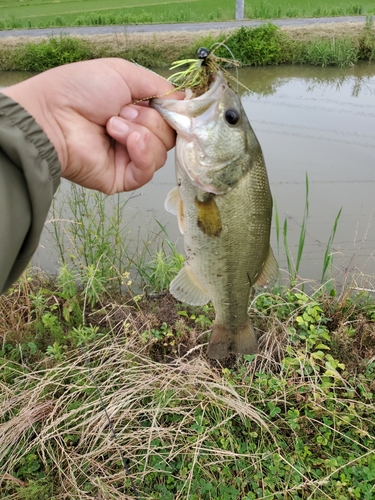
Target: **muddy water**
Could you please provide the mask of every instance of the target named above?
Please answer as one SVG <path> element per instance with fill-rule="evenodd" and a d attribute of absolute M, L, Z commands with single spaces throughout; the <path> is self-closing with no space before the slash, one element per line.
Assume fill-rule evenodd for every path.
<path fill-rule="evenodd" d="M 358 286 L 371 287 L 375 281 L 375 64 L 363 64 L 351 69 L 299 67 L 246 68 L 240 71 L 239 78 L 253 92 L 246 92 L 243 97 L 244 107 L 262 146 L 273 194 L 277 204 L 280 223 L 288 222 L 288 241 L 292 257 L 296 257 L 305 203 L 305 181 L 307 173 L 309 182 L 309 214 L 305 247 L 299 274 L 304 279 L 320 280 L 325 250 L 338 212 L 342 211 L 332 249 L 334 253 L 334 273 L 342 281 L 348 271 L 358 276 Z M 183 248 L 175 218 L 164 211 L 163 204 L 168 191 L 174 186 L 173 151 L 165 167 L 156 174 L 152 182 L 134 194 L 127 204 L 122 217 L 127 220 L 136 239 L 150 239 L 150 234 L 158 232 L 157 220 L 166 226 L 170 238 Z M 35 263 L 48 270 L 55 269 L 55 253 L 48 234 L 44 233 Z M 287 268 L 282 234 L 278 248 L 274 221 L 272 243 L 282 269 Z M 0 86 L 9 85 L 18 79 L 19 75 L 6 75 L 5 81 L 0 73 Z M 57 197 L 57 204 L 67 195 L 68 183 L 63 182 Z"/>

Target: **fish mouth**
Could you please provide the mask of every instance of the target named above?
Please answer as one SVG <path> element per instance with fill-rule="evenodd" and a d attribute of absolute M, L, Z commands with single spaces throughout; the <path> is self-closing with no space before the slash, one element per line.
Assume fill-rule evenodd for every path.
<path fill-rule="evenodd" d="M 175 129 L 178 134 L 191 141 L 192 127 L 192 119 L 201 115 L 217 103 L 227 86 L 222 73 L 219 72 L 211 76 L 212 80 L 208 91 L 198 97 L 182 100 L 155 98 L 150 100 L 150 106 L 158 111 L 171 127 Z"/>

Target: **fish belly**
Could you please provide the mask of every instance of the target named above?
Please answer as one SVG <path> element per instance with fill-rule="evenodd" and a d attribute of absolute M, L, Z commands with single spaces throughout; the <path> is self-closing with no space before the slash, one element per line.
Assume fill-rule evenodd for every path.
<path fill-rule="evenodd" d="M 178 174 L 179 189 L 183 208 L 184 230 L 184 243 L 187 265 L 198 282 L 213 302 L 216 314 L 215 323 L 210 343 L 214 342 L 215 324 L 220 337 L 224 336 L 226 340 L 220 339 L 220 345 L 224 342 L 225 346 L 219 350 L 223 355 L 211 357 L 223 357 L 238 344 L 238 334 L 245 328 L 245 335 L 251 335 L 251 346 L 244 349 L 254 351 L 257 346 L 256 338 L 248 319 L 248 302 L 251 289 L 261 272 L 269 251 L 269 240 L 272 211 L 272 198 L 270 193 L 266 171 L 262 157 L 241 179 L 236 186 L 225 194 L 214 196 L 210 202 L 215 203 L 219 216 L 220 229 L 209 234 L 198 224 L 199 216 L 196 199 L 201 196 L 201 192 L 191 184 L 181 169 Z"/>

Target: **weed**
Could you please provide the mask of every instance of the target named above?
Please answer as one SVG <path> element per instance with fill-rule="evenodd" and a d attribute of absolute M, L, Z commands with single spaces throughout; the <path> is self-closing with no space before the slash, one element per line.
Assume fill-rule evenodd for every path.
<path fill-rule="evenodd" d="M 65 350 L 63 346 L 61 346 L 58 342 L 54 342 L 53 345 L 48 346 L 46 352 L 46 354 L 52 358 L 57 362 L 62 362 L 65 357 L 64 350 Z"/>
<path fill-rule="evenodd" d="M 148 287 L 151 288 L 152 292 L 161 292 L 169 289 L 169 286 L 172 280 L 182 268 L 185 259 L 183 255 L 178 252 L 175 245 L 170 241 L 165 228 L 157 221 L 157 223 L 165 237 L 161 247 L 156 253 L 155 258 L 148 263 L 141 271 L 142 276 L 146 282 Z M 167 247 L 167 251 L 164 246 L 164 242 Z"/>
<path fill-rule="evenodd" d="M 333 259 L 333 254 L 331 250 L 333 242 L 337 229 L 338 222 L 341 215 L 342 209 L 341 207 L 335 219 L 333 228 L 332 229 L 327 245 L 325 252 L 321 279 L 321 283 L 323 283 L 326 277 L 326 274 L 328 270 L 331 274 L 332 269 Z"/>
<path fill-rule="evenodd" d="M 52 210 L 51 233 L 55 240 L 63 266 L 60 271 L 59 280 L 63 288 L 63 292 L 73 298 L 75 283 L 80 282 L 85 288 L 87 301 L 90 306 L 97 301 L 100 294 L 110 287 L 119 288 L 129 268 L 129 262 L 126 242 L 128 229 L 122 222 L 124 218 L 122 214 L 126 206 L 127 200 L 121 202 L 118 196 L 109 198 L 101 193 L 90 191 L 72 184 L 70 194 L 67 198 L 67 203 L 61 206 L 58 214 L 54 204 Z M 68 212 L 71 218 L 63 217 Z"/>
<path fill-rule="evenodd" d="M 38 44 L 28 43 L 24 48 L 18 49 L 16 56 L 18 63 L 25 71 L 40 72 L 44 71 L 50 68 L 74 62 L 86 60 L 92 58 L 92 54 L 82 41 L 72 38 L 63 36 L 59 38 L 51 38 L 47 41 L 43 41 Z"/>
<path fill-rule="evenodd" d="M 271 23 L 254 28 L 250 28 L 242 27 L 233 33 L 227 42 L 228 46 L 233 53 L 235 59 L 246 65 L 260 65 L 277 64 L 282 62 L 282 40 L 283 36 L 279 28 Z M 214 53 L 220 57 L 227 57 L 227 53 L 225 52 L 225 48 L 220 48 Z"/>
<path fill-rule="evenodd" d="M 282 233 L 285 253 L 287 261 L 288 271 L 290 282 L 292 286 L 296 283 L 299 269 L 301 262 L 305 244 L 306 231 L 309 212 L 309 183 L 308 176 L 306 173 L 305 184 L 305 204 L 304 213 L 301 225 L 296 259 L 295 264 L 290 251 L 288 236 L 288 219 L 284 218 L 284 223 L 282 229 Z M 338 222 L 341 214 L 342 209 L 340 209 L 335 219 L 333 227 L 326 247 L 323 264 L 321 281 L 323 284 L 327 271 L 332 269 L 333 257 L 332 246 L 337 229 Z M 275 226 L 276 238 L 278 250 L 278 254 L 280 254 L 280 243 L 281 231 L 280 220 L 276 202 L 274 200 L 275 216 Z"/>
<path fill-rule="evenodd" d="M 366 24 L 364 29 L 362 35 L 359 40 L 359 58 L 364 60 L 368 60 L 370 61 L 374 59 L 375 51 L 375 29 L 372 16 L 368 16 L 366 19 Z"/>
<path fill-rule="evenodd" d="M 341 67 L 352 66 L 357 62 L 359 56 L 358 51 L 354 44 L 348 39 L 336 39 L 334 38 L 330 40 L 317 40 L 305 47 L 304 62 L 308 64 L 318 65 L 324 67 L 332 65 L 336 65 Z"/>

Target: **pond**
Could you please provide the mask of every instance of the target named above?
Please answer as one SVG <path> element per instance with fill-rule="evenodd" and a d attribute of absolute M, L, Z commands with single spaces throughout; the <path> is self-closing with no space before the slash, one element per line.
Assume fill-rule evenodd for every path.
<path fill-rule="evenodd" d="M 333 274 L 342 282 L 350 275 L 356 277 L 357 287 L 373 288 L 375 273 L 375 65 L 366 63 L 352 68 L 323 68 L 295 66 L 244 68 L 239 71 L 239 80 L 252 91 L 243 93 L 243 105 L 263 149 L 272 191 L 276 204 L 281 227 L 287 219 L 288 230 L 287 239 L 292 257 L 296 258 L 305 205 L 307 175 L 309 190 L 309 211 L 305 244 L 299 274 L 303 279 L 320 281 L 325 251 L 338 213 L 342 209 L 332 247 L 333 258 Z M 170 152 L 166 166 L 157 173 L 151 183 L 134 193 L 122 195 L 124 200 L 129 198 L 122 216 L 136 237 L 147 240 L 154 233 L 161 233 L 157 221 L 164 225 L 170 238 L 182 251 L 182 243 L 175 218 L 163 209 L 164 200 L 168 192 L 174 185 L 174 153 Z M 34 263 L 49 271 L 56 271 L 56 257 L 47 224 Z M 272 231 L 272 244 L 281 268 L 286 271 L 287 267 L 282 231 L 277 245 L 275 216 Z M 11 84 L 26 75 L 0 73 L 0 87 Z M 70 185 L 63 181 L 56 198 L 57 205 L 63 202 Z"/>

